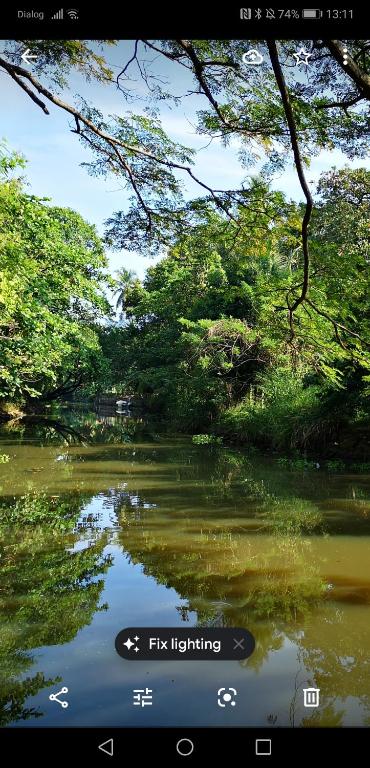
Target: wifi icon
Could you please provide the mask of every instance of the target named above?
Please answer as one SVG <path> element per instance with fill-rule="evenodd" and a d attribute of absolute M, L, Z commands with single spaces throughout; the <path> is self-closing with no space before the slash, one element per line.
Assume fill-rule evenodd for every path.
<path fill-rule="evenodd" d="M 73 20 L 78 20 L 79 16 L 78 10 L 76 9 L 68 9 L 66 12 L 69 18 Z"/>

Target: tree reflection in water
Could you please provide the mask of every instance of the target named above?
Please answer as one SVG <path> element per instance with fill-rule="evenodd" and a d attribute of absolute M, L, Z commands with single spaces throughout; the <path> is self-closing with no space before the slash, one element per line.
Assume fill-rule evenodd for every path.
<path fill-rule="evenodd" d="M 57 645 L 70 642 L 81 628 L 90 623 L 96 611 L 104 610 L 106 606 L 99 604 L 104 581 L 98 577 L 103 575 L 112 563 L 111 558 L 102 554 L 108 538 L 105 532 L 96 537 L 94 542 L 82 549 L 72 549 L 81 537 L 72 531 L 68 534 L 59 528 L 67 507 L 75 522 L 84 500 L 78 499 L 49 499 L 33 495 L 17 502 L 19 523 L 12 526 L 2 524 L 0 528 L 0 547 L 1 559 L 0 582 L 0 725 L 5 726 L 13 722 L 42 716 L 42 712 L 34 708 L 25 706 L 26 699 L 46 687 L 58 682 L 59 678 L 49 679 L 41 672 L 32 675 L 32 668 L 35 662 L 33 650 L 42 646 Z M 39 518 L 44 514 L 43 525 L 29 525 L 29 518 L 33 508 Z M 22 522 L 22 510 L 27 519 Z"/>
<path fill-rule="evenodd" d="M 288 643 L 296 655 L 296 679 L 292 686 L 290 724 L 337 725 L 344 722 L 346 707 L 343 700 L 353 698 L 360 711 L 369 712 L 368 613 L 362 609 L 370 603 L 370 585 L 353 565 L 357 552 L 363 559 L 369 527 L 367 486 L 352 478 L 346 485 L 337 483 L 338 502 L 325 474 L 274 471 L 271 460 L 249 457 L 231 448 L 195 446 L 175 437 L 167 442 L 141 420 L 72 414 L 68 426 L 83 434 L 87 444 L 70 446 L 71 433 L 56 434 L 55 425 L 43 424 L 37 437 L 43 453 L 6 464 L 7 488 L 29 489 L 23 496 L 5 498 L 0 508 L 0 542 L 1 556 L 0 587 L 1 653 L 0 708 L 2 725 L 43 714 L 26 706 L 26 698 L 57 681 L 31 671 L 36 659 L 32 649 L 70 642 L 81 628 L 90 623 L 99 606 L 103 576 L 112 562 L 103 552 L 111 532 L 129 561 L 142 566 L 143 573 L 175 591 L 184 603 L 176 608 L 181 620 L 209 626 L 244 626 L 256 637 L 256 651 L 241 667 L 245 672 L 260 674 L 268 661 Z M 319 711 L 303 711 L 297 692 L 311 683 L 325 691 Z M 31 425 L 18 426 L 17 439 L 28 445 Z M 109 509 L 109 520 L 106 532 L 99 528 L 104 509 Z M 267 723 L 280 725 L 278 712 L 270 712 Z M 83 513 L 83 508 L 93 495 L 97 503 Z M 16 425 L 7 425 L 8 436 L 16 433 Z M 337 570 L 338 557 L 349 557 Z"/>
<path fill-rule="evenodd" d="M 332 595 L 330 586 L 320 575 L 323 563 L 315 547 L 316 538 L 327 539 L 323 515 L 315 504 L 298 498 L 280 499 L 266 492 L 266 487 L 254 482 L 246 491 L 255 497 L 260 496 L 258 508 L 250 519 L 222 521 L 214 511 L 203 512 L 201 519 L 190 514 L 183 515 L 177 510 L 162 512 L 159 503 L 148 510 L 136 497 L 134 506 L 125 495 L 116 501 L 116 509 L 121 522 L 120 541 L 131 562 L 143 564 L 145 574 L 155 578 L 157 582 L 174 589 L 188 605 L 177 608 L 183 621 L 188 621 L 188 613 L 195 612 L 199 626 L 241 626 L 249 629 L 256 637 L 256 648 L 252 656 L 240 665 L 258 672 L 272 653 L 280 650 L 287 641 L 294 644 L 297 650 L 298 682 L 301 689 L 305 684 L 318 686 L 326 694 L 319 710 L 300 713 L 299 723 L 303 725 L 340 725 L 346 709 L 334 708 L 334 703 L 355 696 L 365 711 L 369 708 L 369 662 L 366 637 L 368 630 L 362 615 L 356 624 L 352 615 L 340 608 L 349 596 Z M 292 690 L 291 725 L 297 724 L 297 712 L 296 691 Z M 277 722 L 277 714 L 271 713 L 271 722 Z M 363 597 L 370 603 L 370 594 Z"/>

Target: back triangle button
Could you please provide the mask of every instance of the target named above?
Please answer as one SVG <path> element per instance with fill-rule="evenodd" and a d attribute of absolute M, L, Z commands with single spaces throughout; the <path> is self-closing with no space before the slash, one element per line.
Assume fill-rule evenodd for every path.
<path fill-rule="evenodd" d="M 98 744 L 98 749 L 107 754 L 110 756 L 113 756 L 113 738 L 112 738 L 108 740 L 99 745 Z"/>

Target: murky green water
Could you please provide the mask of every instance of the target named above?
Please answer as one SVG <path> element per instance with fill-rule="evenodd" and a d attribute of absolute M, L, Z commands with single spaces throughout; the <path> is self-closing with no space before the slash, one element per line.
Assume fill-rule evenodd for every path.
<path fill-rule="evenodd" d="M 370 725 L 370 474 L 281 470 L 276 460 L 252 456 L 226 447 L 194 446 L 189 439 L 167 437 L 133 418 L 63 414 L 64 424 L 73 424 L 86 439 L 83 444 L 65 428 L 61 435 L 51 423 L 14 424 L 1 431 L 0 453 L 9 456 L 9 461 L 0 465 L 1 522 L 0 529 L 0 716 L 2 725 L 220 725 Z M 256 650 L 247 662 L 130 662 L 118 657 L 114 649 L 114 637 L 124 626 L 186 626 L 198 624 L 247 627 L 256 637 Z M 216 690 L 223 686 L 237 689 L 237 707 L 218 707 Z M 153 706 L 133 707 L 133 689 L 149 687 L 153 694 Z M 303 687 L 320 688 L 320 707 L 303 707 Z M 69 706 L 65 709 L 48 699 L 51 692 L 67 686 Z"/>

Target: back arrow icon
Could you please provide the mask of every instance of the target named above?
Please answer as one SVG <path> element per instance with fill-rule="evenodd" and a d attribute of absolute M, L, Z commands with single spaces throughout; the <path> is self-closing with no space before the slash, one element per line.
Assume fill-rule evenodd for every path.
<path fill-rule="evenodd" d="M 101 743 L 103 744 L 98 745 L 98 749 L 107 754 L 110 756 L 113 756 L 113 737 L 105 742 Z"/>
<path fill-rule="evenodd" d="M 21 58 L 26 64 L 30 65 L 32 62 L 30 62 L 30 59 L 37 59 L 37 55 L 31 53 L 30 49 L 29 48 L 22 54 Z"/>

